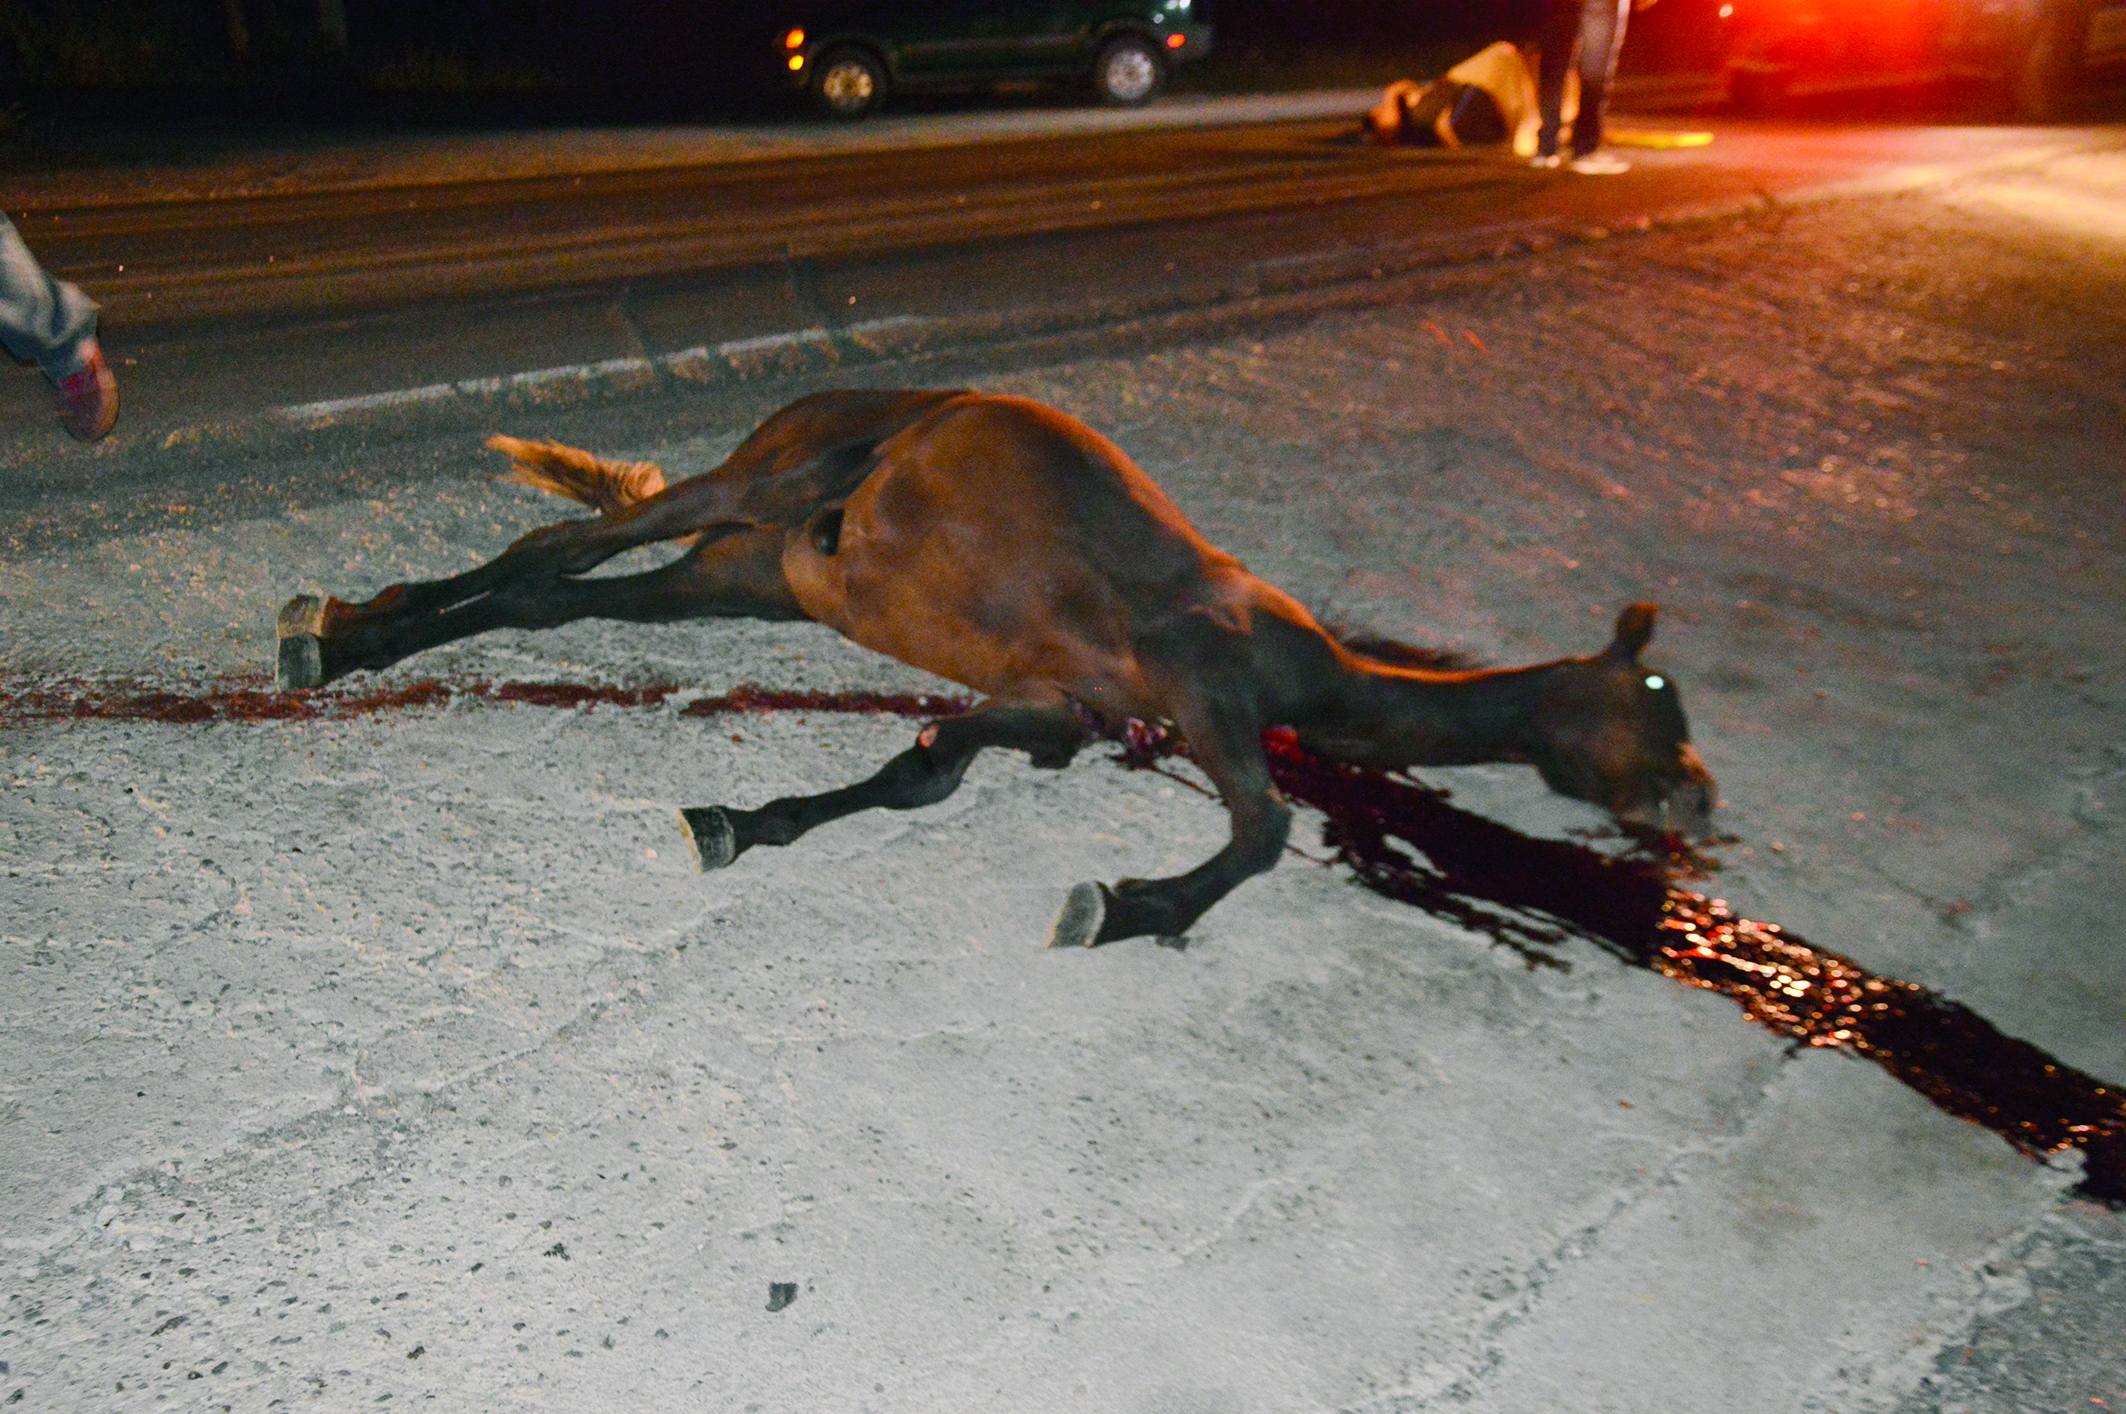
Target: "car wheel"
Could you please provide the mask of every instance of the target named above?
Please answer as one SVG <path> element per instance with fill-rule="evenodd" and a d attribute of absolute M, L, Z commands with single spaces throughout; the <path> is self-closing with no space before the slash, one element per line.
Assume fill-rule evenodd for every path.
<path fill-rule="evenodd" d="M 1764 115 L 1775 113 L 1785 106 L 1789 97 L 1789 74 L 1781 69 L 1750 68 L 1735 70 L 1729 78 L 1729 98 L 1734 108 L 1745 114 Z"/>
<path fill-rule="evenodd" d="M 1159 54 L 1149 41 L 1139 36 L 1126 36 L 1112 41 L 1100 50 L 1093 67 L 1093 87 L 1103 103 L 1132 106 L 1149 102 L 1162 91 L 1165 80 L 1165 66 Z"/>
<path fill-rule="evenodd" d="M 812 96 L 823 112 L 832 117 L 847 120 L 861 119 L 875 111 L 884 99 L 888 83 L 882 63 L 867 51 L 851 47 L 828 50 L 815 63 L 810 82 Z"/>
<path fill-rule="evenodd" d="M 2044 122 L 2058 117 L 2070 99 L 2081 46 L 2065 6 L 2048 6 L 2010 76 L 2009 95 L 2015 115 L 2026 122 Z"/>

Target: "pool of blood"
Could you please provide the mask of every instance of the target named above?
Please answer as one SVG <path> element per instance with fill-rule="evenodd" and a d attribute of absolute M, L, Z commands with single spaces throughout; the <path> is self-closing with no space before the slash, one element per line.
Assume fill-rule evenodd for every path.
<path fill-rule="evenodd" d="M 1680 887 L 1672 861 L 1639 853 L 1614 857 L 1575 841 L 1534 838 L 1451 805 L 1445 793 L 1397 776 L 1331 764 L 1301 751 L 1288 732 L 1272 732 L 1264 739 L 1279 789 L 1325 814 L 1324 842 L 1364 886 L 1508 943 L 1534 959 L 1569 935 L 1583 935 L 1626 962 L 1731 998 L 1751 1020 L 1807 1046 L 1839 1048 L 1872 1061 L 1952 1115 L 1986 1126 L 2033 1157 L 2078 1148 L 2084 1156 L 2083 1196 L 2126 1204 L 2126 1088 L 2104 1084 L 2023 1041 L 2004 1035 L 1975 1012 L 1924 987 L 1875 974 L 1776 926 L 1738 916 L 1723 901 Z"/>
<path fill-rule="evenodd" d="M 1722 901 L 1680 886 L 1708 863 L 1679 844 L 1612 855 L 1577 841 L 1536 838 L 1452 805 L 1446 793 L 1395 774 L 1338 765 L 1303 752 L 1289 731 L 1264 735 L 1273 775 L 1283 793 L 1325 815 L 1324 843 L 1364 886 L 1512 946 L 1533 965 L 1561 965 L 1552 950 L 1569 937 L 1584 936 L 1626 963 L 1732 998 L 1750 1019 L 1805 1046 L 1838 1048 L 1876 1063 L 1949 1113 L 1987 1127 L 2033 1157 L 2077 1149 L 2084 1157 L 2083 1196 L 2126 1205 L 2126 1088 L 2103 1083 L 2000 1031 L 1969 1009 L 1922 986 L 1878 976 L 1777 926 L 1740 917 Z M 526 704 L 565 709 L 657 707 L 680 698 L 683 717 L 786 711 L 880 714 L 922 719 L 950 715 L 968 704 L 958 697 L 740 689 L 707 697 L 673 686 L 427 680 L 371 690 L 284 695 L 259 682 L 177 691 L 139 684 L 47 680 L 0 692 L 0 727 L 64 721 L 238 722 L 332 720 L 464 702 Z M 1168 734 L 1133 722 L 1122 737 L 1122 763 L 1142 768 L 1181 749 Z"/>

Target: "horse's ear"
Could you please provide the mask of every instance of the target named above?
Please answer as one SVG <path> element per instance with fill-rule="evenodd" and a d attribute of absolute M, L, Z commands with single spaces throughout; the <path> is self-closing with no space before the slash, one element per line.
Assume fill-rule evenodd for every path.
<path fill-rule="evenodd" d="M 1639 602 L 1629 605 L 1621 611 L 1616 621 L 1614 640 L 1605 651 L 1607 656 L 1627 661 L 1635 659 L 1652 637 L 1659 606 L 1650 602 Z"/>

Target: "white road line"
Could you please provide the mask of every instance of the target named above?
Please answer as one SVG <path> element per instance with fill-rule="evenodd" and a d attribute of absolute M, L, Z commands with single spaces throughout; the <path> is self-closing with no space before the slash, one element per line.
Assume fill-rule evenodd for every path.
<path fill-rule="evenodd" d="M 575 385 L 586 390 L 601 385 L 626 388 L 667 375 L 702 382 L 717 362 L 728 364 L 780 349 L 831 345 L 836 340 L 920 327 L 943 322 L 919 316 L 895 316 L 860 322 L 837 330 L 814 326 L 693 347 L 653 358 L 631 356 L 285 406 L 265 413 L 265 421 L 306 429 L 326 428 L 352 415 L 436 405 L 459 399 L 484 400 L 519 393 L 539 394 Z"/>

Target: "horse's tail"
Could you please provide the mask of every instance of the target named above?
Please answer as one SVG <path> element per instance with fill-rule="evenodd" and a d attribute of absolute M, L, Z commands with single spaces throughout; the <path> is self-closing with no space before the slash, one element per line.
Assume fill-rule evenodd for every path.
<path fill-rule="evenodd" d="M 665 475 L 656 463 L 610 461 L 581 450 L 548 441 L 531 441 L 498 434 L 489 438 L 486 445 L 509 456 L 513 462 L 507 476 L 512 481 L 567 498 L 611 516 L 665 490 Z"/>

